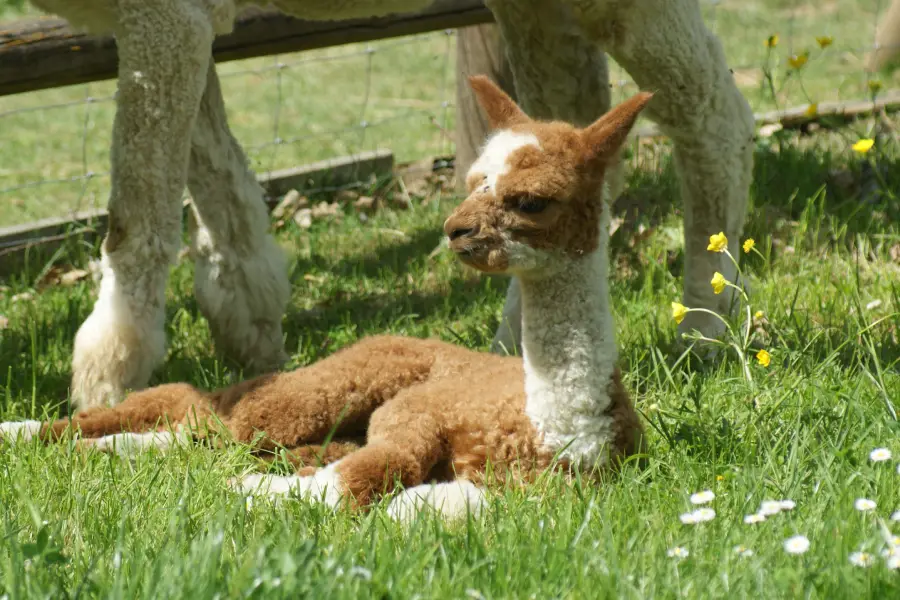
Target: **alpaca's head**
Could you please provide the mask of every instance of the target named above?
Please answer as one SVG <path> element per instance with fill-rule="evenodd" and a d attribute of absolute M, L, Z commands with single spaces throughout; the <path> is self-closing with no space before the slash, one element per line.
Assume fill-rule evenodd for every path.
<path fill-rule="evenodd" d="M 579 129 L 567 123 L 535 121 L 528 117 L 511 98 L 484 76 L 470 77 L 470 83 L 494 130 L 479 157 L 471 167 L 466 180 L 468 196 L 445 222 L 444 229 L 450 240 L 450 247 L 464 263 L 485 272 L 536 275 L 562 263 L 569 258 L 593 252 L 598 245 L 604 173 L 616 156 L 641 110 L 651 98 L 650 93 L 639 93 L 611 110 L 587 128 Z"/>

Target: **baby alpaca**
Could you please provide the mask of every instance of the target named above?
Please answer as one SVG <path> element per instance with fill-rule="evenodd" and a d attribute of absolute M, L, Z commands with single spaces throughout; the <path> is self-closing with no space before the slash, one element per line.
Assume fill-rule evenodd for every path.
<path fill-rule="evenodd" d="M 383 336 L 367 338 L 311 366 L 287 373 L 266 375 L 214 393 L 205 393 L 185 384 L 172 384 L 134 393 L 116 408 L 92 408 L 68 420 L 0 424 L 5 435 L 57 439 L 71 426 L 83 437 L 82 442 L 102 449 L 131 452 L 150 446 L 163 448 L 221 426 L 237 441 L 249 442 L 262 433 L 262 448 L 288 447 L 312 458 L 333 429 L 336 434 L 324 468 L 286 477 L 254 473 L 234 483 L 239 490 L 275 494 L 294 493 L 335 506 L 344 499 L 361 508 L 401 483 L 406 490 L 392 501 L 389 513 L 406 519 L 423 503 L 455 516 L 479 509 L 484 498 L 480 486 L 489 461 L 501 476 L 529 477 L 555 464 L 588 472 L 612 467 L 641 448 L 642 428 L 620 378 L 608 289 L 608 210 L 604 198 L 604 174 L 651 94 L 637 94 L 583 130 L 562 122 L 534 122 L 490 80 L 479 76 L 470 81 L 495 130 L 467 176 L 469 194 L 443 225 L 451 248 L 462 262 L 485 273 L 510 273 L 521 283 L 524 358 L 476 352 L 441 341 Z M 362 448 L 348 441 L 363 434 L 368 438 Z M 159 429 L 165 420 L 175 431 Z"/>

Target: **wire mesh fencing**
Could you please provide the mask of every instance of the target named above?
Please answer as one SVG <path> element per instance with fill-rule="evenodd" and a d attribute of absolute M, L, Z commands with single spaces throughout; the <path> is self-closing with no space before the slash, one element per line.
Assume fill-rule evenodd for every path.
<path fill-rule="evenodd" d="M 258 173 L 378 148 L 390 148 L 399 162 L 453 154 L 456 32 L 449 30 L 402 38 L 222 64 L 219 68 L 231 126 Z M 799 106 L 834 101 L 873 99 L 899 86 L 894 75 L 875 75 L 866 70 L 866 57 L 874 48 L 877 27 L 891 0 L 841 0 L 813 2 L 802 0 L 699 0 L 707 26 L 719 36 L 739 86 L 757 112 Z M 107 81 L 0 98 L 0 226 L 19 224 L 104 206 L 109 189 L 108 153 L 115 105 L 115 82 Z M 610 71 L 614 102 L 632 94 L 637 88 L 625 70 L 613 64 Z"/>

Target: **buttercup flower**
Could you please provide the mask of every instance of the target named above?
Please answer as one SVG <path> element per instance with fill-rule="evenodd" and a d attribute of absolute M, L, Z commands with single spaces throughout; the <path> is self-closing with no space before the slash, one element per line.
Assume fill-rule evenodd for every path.
<path fill-rule="evenodd" d="M 818 44 L 822 49 L 826 48 L 832 44 L 833 40 L 832 36 L 817 36 L 815 39 Z"/>
<path fill-rule="evenodd" d="M 815 117 L 818 113 L 818 103 L 812 103 L 808 105 L 808 106 L 805 112 L 806 116 L 811 117 Z"/>
<path fill-rule="evenodd" d="M 771 356 L 769 352 L 762 348 L 756 355 L 757 360 L 759 364 L 763 367 L 769 367 L 771 360 Z"/>
<path fill-rule="evenodd" d="M 808 52 L 803 53 L 798 55 L 793 55 L 788 58 L 788 62 L 791 67 L 795 69 L 800 69 L 807 63 L 808 59 Z"/>
<path fill-rule="evenodd" d="M 690 496 L 690 502 L 696 505 L 705 504 L 710 502 L 715 499 L 715 494 L 710 490 L 706 490 L 701 492 L 695 493 Z"/>
<path fill-rule="evenodd" d="M 876 79 L 872 79 L 868 81 L 867 86 L 870 92 L 877 93 L 882 88 L 882 84 L 880 80 Z"/>
<path fill-rule="evenodd" d="M 877 503 L 869 499 L 864 498 L 860 498 L 855 501 L 854 506 L 858 511 L 865 512 L 873 510 L 877 507 Z"/>
<path fill-rule="evenodd" d="M 852 564 L 856 566 L 863 567 L 868 567 L 874 564 L 875 557 L 868 553 L 864 552 L 855 552 L 850 554 L 849 559 Z"/>
<path fill-rule="evenodd" d="M 876 448 L 870 452 L 869 457 L 872 462 L 881 462 L 889 460 L 892 458 L 892 454 L 890 450 L 886 448 Z"/>
<path fill-rule="evenodd" d="M 743 247 L 743 252 L 748 253 L 754 248 L 755 244 L 755 240 L 751 238 L 749 238 L 744 242 Z"/>
<path fill-rule="evenodd" d="M 759 320 L 763 318 L 765 313 L 761 310 L 759 310 L 754 313 L 753 317 L 754 319 Z"/>
<path fill-rule="evenodd" d="M 672 316 L 678 325 L 683 321 L 689 309 L 685 306 L 677 302 L 671 302 Z"/>
<path fill-rule="evenodd" d="M 715 272 L 713 277 L 710 282 L 713 288 L 714 293 L 718 295 L 723 292 L 728 282 L 720 272 Z"/>
<path fill-rule="evenodd" d="M 728 241 L 723 231 L 717 234 L 711 235 L 709 244 L 707 250 L 720 253 L 725 251 L 727 247 Z"/>
<path fill-rule="evenodd" d="M 796 535 L 784 541 L 784 549 L 787 553 L 797 555 L 805 553 L 810 548 L 810 543 L 807 537 L 802 535 Z"/>
<path fill-rule="evenodd" d="M 764 43 L 766 47 L 770 48 L 774 48 L 778 46 L 779 37 L 777 34 L 773 34 L 766 39 Z"/>
<path fill-rule="evenodd" d="M 866 154 L 872 148 L 874 144 L 874 140 L 869 138 L 865 138 L 859 140 L 852 145 L 852 149 L 856 152 L 860 154 Z"/>
<path fill-rule="evenodd" d="M 684 558 L 688 557 L 690 553 L 686 548 L 678 546 L 670 549 L 667 552 L 667 556 L 675 558 Z"/>
<path fill-rule="evenodd" d="M 725 480 L 725 476 L 720 474 L 721 475 L 716 475 L 716 481 L 719 482 L 723 481 Z"/>
<path fill-rule="evenodd" d="M 750 548 L 743 545 L 738 545 L 734 547 L 734 551 L 738 556 L 743 557 L 749 557 L 754 555 L 754 551 Z"/>
<path fill-rule="evenodd" d="M 760 523 L 766 520 L 766 516 L 762 514 L 754 514 L 750 515 L 746 515 L 744 518 L 744 524 L 755 524 Z"/>

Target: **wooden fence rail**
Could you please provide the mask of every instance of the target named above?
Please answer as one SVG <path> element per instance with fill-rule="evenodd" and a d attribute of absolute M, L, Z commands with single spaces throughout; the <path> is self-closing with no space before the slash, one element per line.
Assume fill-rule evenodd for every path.
<path fill-rule="evenodd" d="M 214 60 L 220 62 L 376 40 L 491 22 L 493 17 L 481 0 L 436 0 L 431 6 L 419 12 L 391 15 L 379 18 L 320 22 L 297 19 L 272 11 L 249 9 L 240 16 L 232 33 L 217 38 L 213 47 Z M 48 17 L 0 25 L 0 96 L 114 78 L 117 74 L 117 51 L 115 41 L 111 36 L 88 35 L 74 30 L 63 20 Z"/>

